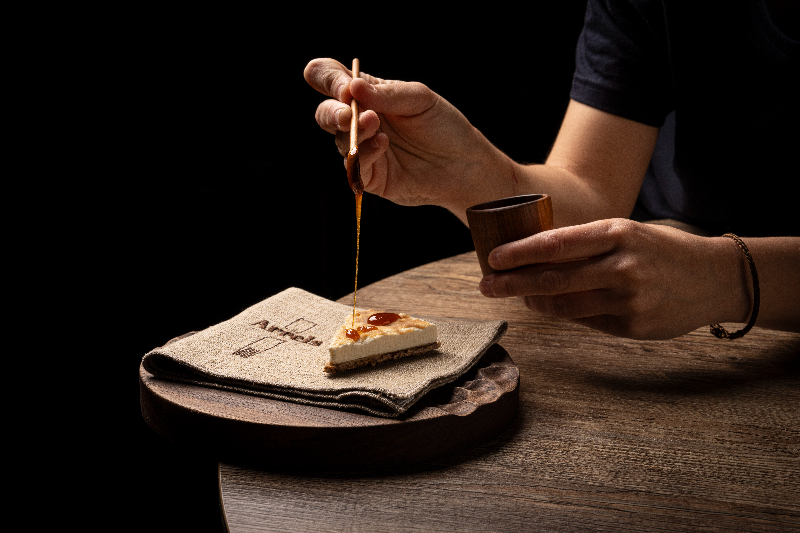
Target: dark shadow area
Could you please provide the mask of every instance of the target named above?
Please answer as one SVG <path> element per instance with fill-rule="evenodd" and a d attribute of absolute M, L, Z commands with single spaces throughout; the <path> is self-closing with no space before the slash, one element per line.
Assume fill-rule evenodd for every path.
<path fill-rule="evenodd" d="M 277 475 L 289 479 L 311 477 L 323 480 L 336 479 L 346 480 L 351 479 L 359 479 L 382 478 L 389 480 L 393 477 L 400 477 L 427 472 L 443 471 L 470 460 L 490 454 L 504 446 L 520 429 L 522 422 L 522 414 L 518 411 L 524 408 L 519 404 L 517 413 L 507 426 L 495 436 L 475 446 L 457 452 L 446 457 L 400 466 L 390 466 L 382 468 L 354 470 L 333 464 L 326 468 L 309 470 L 281 467 L 269 465 L 226 463 L 231 465 L 258 470 L 269 475 Z"/>
<path fill-rule="evenodd" d="M 779 346 L 773 346 L 761 353 L 755 351 L 747 357 L 733 358 L 708 368 L 687 368 L 679 370 L 665 371 L 661 376 L 647 375 L 636 377 L 586 372 L 585 378 L 596 386 L 611 390 L 630 392 L 643 392 L 684 396 L 712 394 L 727 390 L 734 390 L 765 381 L 791 380 L 796 382 L 800 375 L 800 341 L 794 339 Z"/>

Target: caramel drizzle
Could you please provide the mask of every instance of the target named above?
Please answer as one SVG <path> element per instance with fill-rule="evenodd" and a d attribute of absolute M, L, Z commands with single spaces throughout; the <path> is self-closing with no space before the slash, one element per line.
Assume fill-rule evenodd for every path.
<path fill-rule="evenodd" d="M 359 259 L 360 237 L 361 215 L 362 194 L 356 194 L 356 207 L 357 229 L 356 256 L 355 269 L 354 296 L 352 320 L 353 327 L 355 325 L 356 299 L 357 295 L 358 277 L 358 265 Z"/>
<path fill-rule="evenodd" d="M 357 237 L 353 311 L 352 318 L 352 324 L 355 328 L 355 319 L 358 278 L 358 266 L 360 242 L 361 211 L 362 199 L 364 188 L 360 173 L 360 164 L 358 150 L 358 102 L 353 98 L 351 104 L 350 149 L 347 158 L 346 166 L 348 182 L 355 195 L 356 199 Z M 360 64 L 357 58 L 353 60 L 352 69 L 352 75 L 353 79 L 359 77 Z"/>
<path fill-rule="evenodd" d="M 355 319 L 358 269 L 360 242 L 361 210 L 362 200 L 364 187 L 360 175 L 360 166 L 358 152 L 358 147 L 354 146 L 348 154 L 347 161 L 347 175 L 349 184 L 355 195 L 356 205 L 357 231 L 355 277 L 353 312 L 352 322 L 354 327 Z"/>

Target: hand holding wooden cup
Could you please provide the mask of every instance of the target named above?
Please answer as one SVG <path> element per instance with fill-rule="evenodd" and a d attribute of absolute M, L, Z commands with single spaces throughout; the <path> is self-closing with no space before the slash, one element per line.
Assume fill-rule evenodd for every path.
<path fill-rule="evenodd" d="M 540 232 L 553 229 L 552 205 L 550 196 L 546 194 L 532 194 L 505 198 L 477 205 L 467 209 L 466 214 L 481 269 L 484 276 L 497 272 L 488 263 L 489 253 L 500 245 L 519 240 Z"/>

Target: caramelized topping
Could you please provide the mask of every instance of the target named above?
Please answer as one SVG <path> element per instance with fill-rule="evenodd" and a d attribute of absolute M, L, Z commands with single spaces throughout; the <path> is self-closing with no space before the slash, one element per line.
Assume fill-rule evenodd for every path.
<path fill-rule="evenodd" d="M 401 317 L 397 314 L 393 313 L 377 313 L 370 316 L 367 321 L 370 325 L 377 326 L 386 326 L 396 321 Z"/>
<path fill-rule="evenodd" d="M 416 329 L 426 329 L 430 323 L 420 319 L 414 318 L 402 313 L 378 312 L 374 309 L 354 311 L 352 328 L 345 326 L 337 333 L 339 345 L 358 342 L 365 339 L 384 335 L 403 334 Z"/>
<path fill-rule="evenodd" d="M 359 326 L 354 329 L 348 328 L 345 332 L 346 337 L 354 341 L 358 341 L 361 335 L 361 334 L 377 330 L 378 328 L 374 326 Z"/>

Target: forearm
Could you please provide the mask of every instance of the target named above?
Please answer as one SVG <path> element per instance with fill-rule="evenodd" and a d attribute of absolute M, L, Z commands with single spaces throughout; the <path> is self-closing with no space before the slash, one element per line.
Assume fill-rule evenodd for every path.
<path fill-rule="evenodd" d="M 449 209 L 466 222 L 465 212 L 467 208 L 478 203 L 521 194 L 548 194 L 552 197 L 555 227 L 562 227 L 615 217 L 627 218 L 632 211 L 658 134 L 658 129 L 618 117 L 573 101 L 569 106 L 561 128 L 547 161 L 539 165 L 523 165 L 514 162 L 490 143 L 476 129 L 472 133 L 469 149 L 461 159 L 458 168 L 449 165 L 447 182 L 456 185 L 453 189 L 442 191 L 444 200 L 438 203 Z"/>
<path fill-rule="evenodd" d="M 635 200 L 635 194 L 615 195 L 606 188 L 599 186 L 597 181 L 586 180 L 568 169 L 550 164 L 525 165 L 513 162 L 499 151 L 490 158 L 471 167 L 476 175 L 475 181 L 484 180 L 480 185 L 455 190 L 441 204 L 455 214 L 466 224 L 466 209 L 477 204 L 505 197 L 529 194 L 548 194 L 552 198 L 555 227 L 564 227 L 607 218 L 627 218 L 631 213 Z"/>
<path fill-rule="evenodd" d="M 598 181 L 585 178 L 565 168 L 546 163 L 535 165 L 518 165 L 515 172 L 518 177 L 518 194 L 528 194 L 545 193 L 551 196 L 553 205 L 554 227 L 571 226 L 604 219 L 629 217 L 634 206 L 636 196 L 635 192 L 624 195 L 615 195 L 613 190 L 602 186 Z"/>

